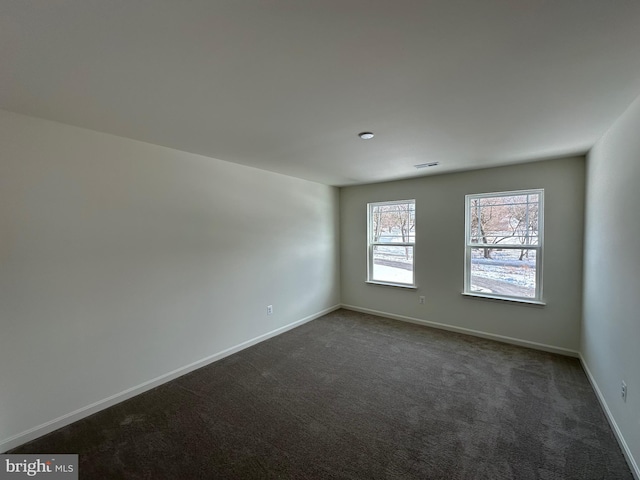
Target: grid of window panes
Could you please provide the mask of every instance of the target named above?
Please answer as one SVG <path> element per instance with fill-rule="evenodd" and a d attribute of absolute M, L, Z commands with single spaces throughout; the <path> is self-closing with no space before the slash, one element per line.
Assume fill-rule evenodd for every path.
<path fill-rule="evenodd" d="M 541 300 L 541 262 L 543 198 L 543 190 L 523 191 L 476 195 L 466 195 L 466 209 L 467 229 L 465 291 L 470 293 L 529 300 Z"/>
<path fill-rule="evenodd" d="M 410 200 L 375 203 L 369 204 L 369 281 L 392 284 L 409 285 L 414 285 L 414 252 L 416 235 L 415 234 L 415 200 Z"/>

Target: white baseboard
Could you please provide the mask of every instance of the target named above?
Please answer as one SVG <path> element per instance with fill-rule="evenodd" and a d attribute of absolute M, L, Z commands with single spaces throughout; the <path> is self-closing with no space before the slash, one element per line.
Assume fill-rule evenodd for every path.
<path fill-rule="evenodd" d="M 244 342 L 162 375 L 148 381 L 76 410 L 22 432 L 6 439 L 0 441 L 0 453 L 5 452 L 32 440 L 100 411 L 158 386 L 244 349 L 271 338 L 340 308 L 340 305 L 335 305 L 326 309 Z"/>
<path fill-rule="evenodd" d="M 622 450 L 622 451 L 635 479 L 640 480 L 640 469 L 615 420 L 602 393 L 591 372 L 582 354 L 580 354 L 579 357 L 584 370 L 598 399 L 608 421 Z"/>
<path fill-rule="evenodd" d="M 369 309 L 345 304 L 341 304 L 342 308 L 355 311 L 379 316 L 411 323 L 423 325 L 435 328 L 474 336 L 506 343 L 573 357 L 578 357 L 579 353 L 577 351 L 561 347 L 553 346 L 535 342 L 474 330 L 426 320 Z"/>

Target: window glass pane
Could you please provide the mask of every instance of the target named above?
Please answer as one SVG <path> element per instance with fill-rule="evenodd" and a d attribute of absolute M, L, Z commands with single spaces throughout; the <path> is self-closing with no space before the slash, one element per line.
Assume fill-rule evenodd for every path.
<path fill-rule="evenodd" d="M 499 196 L 472 198 L 469 203 L 469 216 L 471 223 L 469 227 L 470 237 L 468 242 L 487 244 L 520 245 L 539 245 L 539 224 L 538 220 L 539 204 L 539 194 L 526 194 L 523 195 Z"/>
<path fill-rule="evenodd" d="M 471 292 L 531 298 L 535 298 L 536 286 L 536 249 L 512 249 L 480 248 L 472 247 L 471 251 L 470 288 Z"/>
<path fill-rule="evenodd" d="M 394 283 L 413 284 L 413 247 L 377 245 L 373 247 L 373 256 L 371 280 L 385 282 Z"/>
<path fill-rule="evenodd" d="M 415 202 L 404 203 L 373 205 L 371 208 L 371 241 L 375 243 L 379 242 L 388 243 L 398 242 L 415 243 Z"/>

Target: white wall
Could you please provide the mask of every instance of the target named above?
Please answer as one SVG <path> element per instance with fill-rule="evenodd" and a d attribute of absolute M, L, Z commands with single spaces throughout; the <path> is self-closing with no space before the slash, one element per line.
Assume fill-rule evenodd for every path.
<path fill-rule="evenodd" d="M 341 245 L 342 303 L 359 308 L 443 324 L 456 329 L 469 329 L 496 336 L 508 337 L 526 345 L 532 343 L 565 353 L 576 353 L 579 345 L 581 309 L 583 221 L 584 211 L 584 157 L 577 157 L 459 173 L 431 176 L 401 181 L 343 188 L 341 192 Z M 462 296 L 464 255 L 464 194 L 516 190 L 530 188 L 545 188 L 544 298 L 548 305 L 542 307 Z M 417 242 L 415 254 L 417 291 L 366 284 L 367 256 L 366 208 L 368 202 L 407 199 L 416 198 L 416 226 Z M 420 305 L 417 298 L 421 295 L 426 296 L 426 305 Z"/>
<path fill-rule="evenodd" d="M 640 476 L 638 465 L 640 461 L 640 136 L 640 98 L 638 98 L 589 153 L 587 164 L 587 191 L 585 241 L 584 317 L 582 331 L 581 353 L 598 391 L 626 443 L 627 455 L 635 459 L 636 475 Z M 626 381 L 628 388 L 627 403 L 623 402 L 620 393 L 622 379 Z"/>
<path fill-rule="evenodd" d="M 268 332 L 339 305 L 338 189 L 187 153 L 47 121 L 0 111 L 0 452 L 55 427 L 44 424 Z M 274 316 L 266 316 L 266 304 L 274 304 Z"/>

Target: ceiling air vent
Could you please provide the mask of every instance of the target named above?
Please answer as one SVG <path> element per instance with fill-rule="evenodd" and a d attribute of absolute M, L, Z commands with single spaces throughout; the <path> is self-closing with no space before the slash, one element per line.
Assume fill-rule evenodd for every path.
<path fill-rule="evenodd" d="M 415 168 L 417 169 L 421 169 L 425 168 L 432 167 L 439 165 L 439 162 L 429 162 L 431 163 L 426 163 L 414 165 Z"/>

